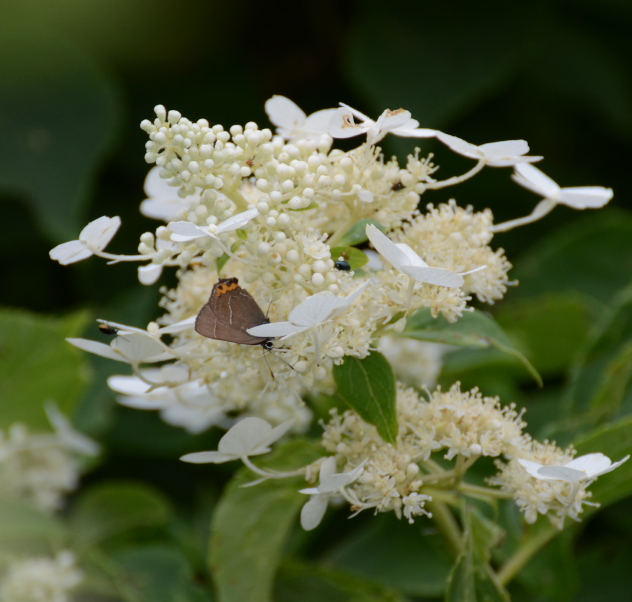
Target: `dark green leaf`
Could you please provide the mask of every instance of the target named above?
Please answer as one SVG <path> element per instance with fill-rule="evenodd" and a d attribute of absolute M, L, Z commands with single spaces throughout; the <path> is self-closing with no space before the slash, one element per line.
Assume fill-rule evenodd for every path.
<path fill-rule="evenodd" d="M 401 602 L 405 602 L 404 598 L 396 593 L 374 583 L 365 577 L 356 577 L 349 574 L 292 560 L 283 562 L 275 586 L 274 598 L 275 602 Z"/>
<path fill-rule="evenodd" d="M 532 362 L 539 373 L 545 377 L 558 375 L 566 372 L 576 357 L 577 351 L 585 342 L 592 323 L 591 308 L 585 297 L 563 292 L 533 296 L 527 300 L 519 299 L 502 303 L 494 314 L 497 322 L 515 343 Z"/>
<path fill-rule="evenodd" d="M 62 319 L 45 317 L 19 310 L 0 310 L 0 409 L 0 427 L 19 421 L 38 429 L 51 429 L 42 407 L 45 401 L 54 401 L 66 415 L 72 414 L 79 397 L 89 380 L 87 364 L 81 353 L 64 339 L 78 335 L 84 328 L 88 318 L 87 314 L 83 312 L 72 314 Z"/>
<path fill-rule="evenodd" d="M 398 430 L 396 406 L 396 386 L 393 371 L 387 360 L 379 352 L 373 352 L 367 357 L 362 359 L 346 356 L 343 364 L 334 366 L 334 378 L 340 394 L 347 404 L 353 409 L 366 421 L 376 426 L 381 437 L 387 442 L 392 443 L 396 442 Z"/>
<path fill-rule="evenodd" d="M 517 262 L 512 275 L 520 281 L 517 293 L 521 298 L 556 291 L 582 295 L 596 303 L 608 307 L 618 292 L 630 283 L 629 275 L 632 264 L 632 214 L 610 208 L 603 212 L 592 212 L 542 238 L 523 259 Z"/>
<path fill-rule="evenodd" d="M 355 247 L 345 246 L 337 246 L 331 249 L 331 257 L 335 262 L 342 256 L 350 265 L 351 269 L 355 271 L 368 263 L 369 259 L 367 255 Z"/>
<path fill-rule="evenodd" d="M 302 505 L 307 502 L 308 497 L 298 491 L 305 486 L 305 480 L 301 478 L 270 480 L 251 487 L 241 486 L 257 479 L 257 475 L 245 468 L 240 470 L 225 490 L 211 522 L 210 563 L 219 597 L 222 602 L 267 602 L 271 600 L 273 580 L 290 530 Z M 258 462 L 267 468 L 271 465 L 278 470 L 292 470 L 310 463 L 318 458 L 319 450 L 303 441 L 294 441 L 278 448 L 270 460 Z"/>
<path fill-rule="evenodd" d="M 414 313 L 407 321 L 404 331 L 396 336 L 403 336 L 419 340 L 469 347 L 475 347 L 483 349 L 493 347 L 519 360 L 527 369 L 538 383 L 542 384 L 541 378 L 537 371 L 492 317 L 480 311 L 467 312 L 455 323 L 450 323 L 441 315 L 436 318 L 432 317 L 431 310 L 424 308 Z"/>
<path fill-rule="evenodd" d="M 127 602 L 147 601 L 156 602 L 210 602 L 211 596 L 199 586 L 194 584 L 195 577 L 193 568 L 180 550 L 164 545 L 148 545 L 132 548 L 127 548 L 115 554 L 114 559 L 118 566 L 113 570 L 114 578 L 119 584 L 118 590 Z"/>
<path fill-rule="evenodd" d="M 384 226 L 375 220 L 368 218 L 360 220 L 345 233 L 340 240 L 336 242 L 336 247 L 343 247 L 354 246 L 365 242 L 368 240 L 366 234 L 366 226 L 372 224 L 384 232 Z"/>
<path fill-rule="evenodd" d="M 629 414 L 632 410 L 632 287 L 628 287 L 619 294 L 593 331 L 591 336 L 572 370 L 571 379 L 566 395 L 566 407 L 571 425 L 581 428 L 594 428 L 595 424 L 615 417 Z"/>
<path fill-rule="evenodd" d="M 51 30 L 31 22 L 28 27 L 16 28 L 13 23 L 2 20 L 0 36 L 0 120 L 4 143 L 0 152 L 0 186 L 21 196 L 29 204 L 41 230 L 55 243 L 76 239 L 86 222 L 87 213 L 85 209 L 98 168 L 113 141 L 120 110 L 118 92 L 104 70 L 82 49 L 69 44 L 67 37 L 53 34 Z"/>
<path fill-rule="evenodd" d="M 361 97 L 368 99 L 376 112 L 369 117 L 376 118 L 385 108 L 396 109 L 403 107 L 411 111 L 414 118 L 423 120 L 422 127 L 440 127 L 446 120 L 492 93 L 500 83 L 516 66 L 516 58 L 523 45 L 529 42 L 536 11 L 520 20 L 513 19 L 510 7 L 502 3 L 494 3 L 493 10 L 481 12 L 468 3 L 459 3 L 459 17 L 454 19 L 453 7 L 445 4 L 408 3 L 399 5 L 388 11 L 378 2 L 367 2 L 355 21 L 350 40 L 350 50 L 347 60 L 349 83 L 355 86 Z M 376 42 L 375 31 L 381 31 L 389 41 L 388 52 L 384 52 L 384 45 Z M 429 27 L 420 36 L 419 23 L 435 23 L 438 27 Z M 495 44 L 480 44 L 481 39 L 495 40 Z M 436 49 L 449 47 L 451 52 L 441 52 Z M 420 56 L 428 59 L 420 61 Z"/>
<path fill-rule="evenodd" d="M 398 520 L 391 514 L 378 514 L 350 537 L 335 544 L 333 549 L 326 557 L 327 563 L 336 568 L 387 586 L 412 596 L 435 597 L 441 596 L 445 591 L 447 579 L 454 561 L 442 538 L 436 531 L 427 528 L 426 518 L 420 517 L 414 525 L 410 525 L 404 520 Z"/>
<path fill-rule="evenodd" d="M 121 481 L 100 484 L 84 491 L 75 504 L 70 517 L 73 534 L 79 547 L 88 548 L 124 532 L 144 527 L 159 527 L 165 525 L 170 512 L 169 504 L 161 493 L 148 485 L 133 482 Z"/>

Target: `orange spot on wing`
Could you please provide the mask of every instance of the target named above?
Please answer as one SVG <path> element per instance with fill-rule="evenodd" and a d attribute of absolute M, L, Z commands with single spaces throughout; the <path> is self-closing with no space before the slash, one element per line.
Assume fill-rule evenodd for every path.
<path fill-rule="evenodd" d="M 223 283 L 220 285 L 216 287 L 216 293 L 218 297 L 226 293 L 236 290 L 239 286 L 236 281 L 232 283 L 228 284 L 227 283 Z"/>

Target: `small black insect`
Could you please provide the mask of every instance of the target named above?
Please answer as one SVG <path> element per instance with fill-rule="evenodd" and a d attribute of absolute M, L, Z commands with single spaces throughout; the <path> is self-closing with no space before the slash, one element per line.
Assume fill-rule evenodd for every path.
<path fill-rule="evenodd" d="M 395 192 L 402 190 L 405 186 L 400 182 L 395 183 L 392 187 L 391 190 Z"/>
<path fill-rule="evenodd" d="M 336 269 L 343 271 L 348 271 L 352 270 L 350 265 L 347 261 L 339 260 L 337 261 L 336 261 L 334 265 Z"/>
<path fill-rule="evenodd" d="M 119 331 L 119 329 L 112 326 L 106 323 L 100 323 L 98 327 L 101 332 L 106 335 L 112 336 L 117 334 Z"/>

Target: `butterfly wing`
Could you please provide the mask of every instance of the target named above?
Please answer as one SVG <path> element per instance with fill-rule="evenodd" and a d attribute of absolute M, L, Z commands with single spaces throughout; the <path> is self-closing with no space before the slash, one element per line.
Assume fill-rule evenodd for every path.
<path fill-rule="evenodd" d="M 208 302 L 202 309 L 196 319 L 195 330 L 205 337 L 242 344 L 253 345 L 265 343 L 270 337 L 258 337 L 250 335 L 245 331 L 249 328 L 269 322 L 255 301 L 248 292 L 238 286 L 236 278 L 221 279 L 214 287 Z"/>

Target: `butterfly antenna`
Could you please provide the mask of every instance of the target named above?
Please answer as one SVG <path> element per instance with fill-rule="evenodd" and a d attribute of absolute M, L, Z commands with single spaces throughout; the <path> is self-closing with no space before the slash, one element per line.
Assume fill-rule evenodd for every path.
<path fill-rule="evenodd" d="M 266 356 L 266 350 L 263 346 L 261 347 L 262 351 L 264 360 L 270 372 L 271 376 L 273 380 L 276 380 L 273 372 L 270 366 Z"/>

